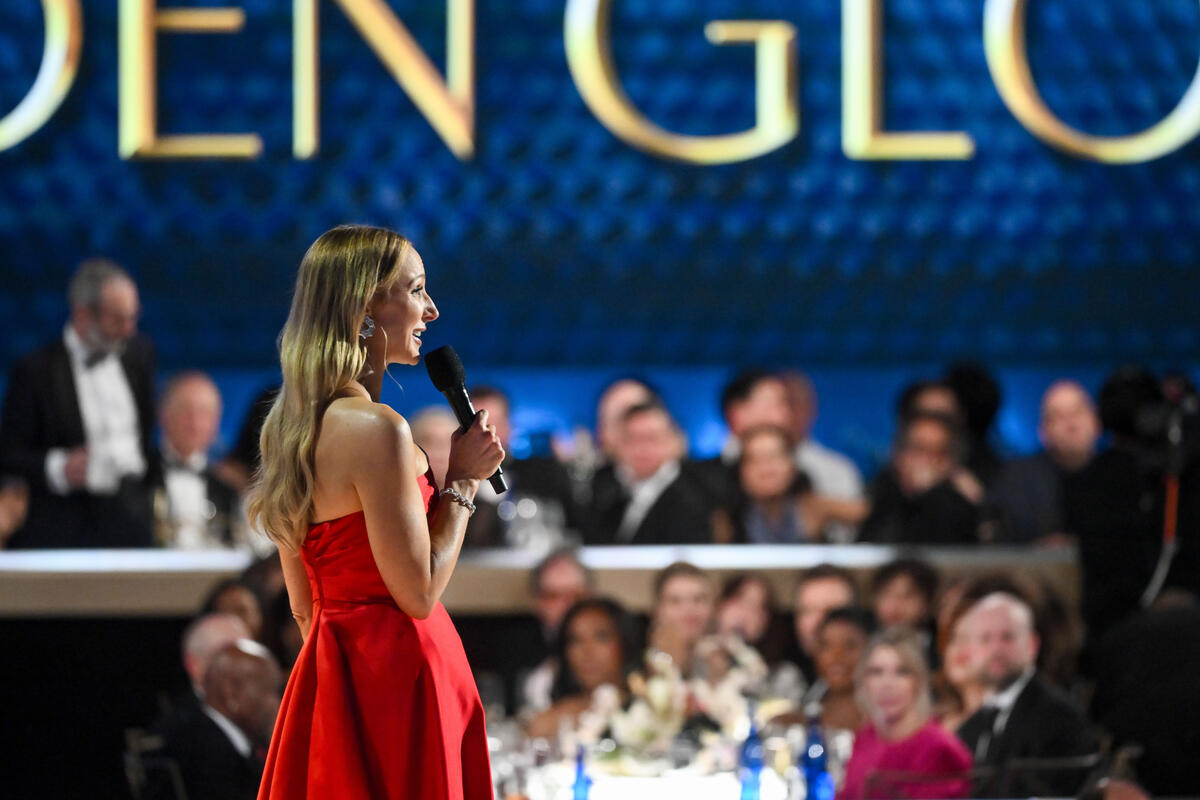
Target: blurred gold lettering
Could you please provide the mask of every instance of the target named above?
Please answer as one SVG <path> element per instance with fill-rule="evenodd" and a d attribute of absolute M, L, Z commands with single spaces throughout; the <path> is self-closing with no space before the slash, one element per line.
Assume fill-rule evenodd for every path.
<path fill-rule="evenodd" d="M 83 39 L 82 15 L 78 0 L 42 0 L 45 25 L 44 48 L 41 64 L 33 85 L 27 94 L 10 113 L 0 119 L 0 151 L 13 147 L 39 129 L 52 116 L 68 93 L 78 71 Z"/>
<path fill-rule="evenodd" d="M 158 11 L 155 0 L 120 0 L 119 27 L 119 153 L 122 158 L 230 158 L 251 159 L 261 155 L 262 141 L 256 134 L 217 134 L 159 135 L 157 128 L 157 38 L 159 30 L 174 33 L 236 33 L 244 27 L 244 12 L 235 8 L 178 8 Z"/>
<path fill-rule="evenodd" d="M 474 0 L 447 0 L 447 65 L 445 82 L 408 30 L 383 0 L 336 0 L 378 57 L 454 154 L 464 161 L 474 155 Z M 294 62 L 293 66 L 294 124 L 293 151 L 298 158 L 311 158 L 319 149 L 319 25 L 318 0 L 294 0 Z"/>
<path fill-rule="evenodd" d="M 747 160 L 770 152 L 792 140 L 799 130 L 799 119 L 794 26 L 784 21 L 711 21 L 705 28 L 705 36 L 714 44 L 755 43 L 755 64 L 756 121 L 754 127 L 737 133 L 707 136 L 685 135 L 665 130 L 647 119 L 624 92 L 617 75 L 611 48 L 611 0 L 568 0 L 565 14 L 564 33 L 568 66 L 582 97 L 597 119 L 618 137 L 651 154 L 698 164 L 720 164 Z"/>
<path fill-rule="evenodd" d="M 843 149 L 848 158 L 860 160 L 964 160 L 973 157 L 974 143 L 970 136 L 961 132 L 884 132 L 883 127 L 883 103 L 882 0 L 842 0 L 842 42 L 843 82 L 842 87 Z"/>
<path fill-rule="evenodd" d="M 1095 136 L 1081 132 L 1065 124 L 1046 106 L 1038 91 L 1030 69 L 1026 47 L 1026 0 L 986 0 L 984 8 L 984 41 L 987 64 L 1001 98 L 1019 122 L 1035 136 L 1057 149 L 1074 156 L 1111 164 L 1130 164 L 1153 160 L 1175 151 L 1200 134 L 1200 68 L 1177 106 L 1165 118 L 1146 130 L 1126 136 Z"/>

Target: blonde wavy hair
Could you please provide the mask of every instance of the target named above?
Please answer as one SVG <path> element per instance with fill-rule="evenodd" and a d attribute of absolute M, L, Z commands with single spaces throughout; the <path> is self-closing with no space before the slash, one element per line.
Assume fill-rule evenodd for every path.
<path fill-rule="evenodd" d="M 329 404 L 363 373 L 366 362 L 366 346 L 359 334 L 369 303 L 378 290 L 393 281 L 413 245 L 406 238 L 386 229 L 357 225 L 342 225 L 323 234 L 311 245 L 300 265 L 291 309 L 279 342 L 283 385 L 264 423 L 260 439 L 262 459 L 252 485 L 247 509 L 251 524 L 264 531 L 279 546 L 298 552 L 312 521 L 313 492 L 315 487 L 314 456 L 322 418 Z"/>
<path fill-rule="evenodd" d="M 856 699 L 861 709 L 874 721 L 878 716 L 878 710 L 868 694 L 865 685 L 871 655 L 880 648 L 892 648 L 898 655 L 903 665 L 914 678 L 917 685 L 915 706 L 923 724 L 931 715 L 932 705 L 930 682 L 930 670 L 922 643 L 916 633 L 906 627 L 894 626 L 879 632 L 869 640 L 855 669 Z"/>

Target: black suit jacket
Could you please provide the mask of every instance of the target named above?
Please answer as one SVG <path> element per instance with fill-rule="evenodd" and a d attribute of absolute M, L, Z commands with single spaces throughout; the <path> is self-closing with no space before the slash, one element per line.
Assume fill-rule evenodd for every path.
<path fill-rule="evenodd" d="M 710 520 L 713 508 L 712 500 L 703 483 L 696 479 L 689 465 L 681 464 L 680 474 L 657 499 L 641 522 L 630 542 L 632 544 L 706 544 L 712 541 L 711 524 Z M 593 479 L 589 526 L 585 536 L 585 543 L 590 545 L 619 544 L 616 535 L 630 499 L 625 489 L 617 479 L 613 467 L 607 466 L 598 471 Z"/>
<path fill-rule="evenodd" d="M 249 758 L 243 757 L 216 723 L 197 705 L 170 716 L 160 724 L 155 732 L 162 736 L 164 745 L 160 755 L 173 759 L 178 766 L 189 800 L 255 800 L 262 779 L 263 763 L 252 753 Z M 149 781 L 145 800 L 173 800 L 174 794 L 166 775 L 156 771 Z"/>
<path fill-rule="evenodd" d="M 98 497 L 79 490 L 62 497 L 51 492 L 45 478 L 45 460 L 51 448 L 73 448 L 85 444 L 86 438 L 68 351 L 61 338 L 19 360 L 12 369 L 0 423 L 0 471 L 22 477 L 30 486 L 30 507 L 25 526 L 13 535 L 10 548 L 96 547 L 149 546 L 149 495 L 144 481 L 129 482 L 115 497 Z M 120 360 L 136 404 L 143 450 L 147 465 L 152 464 L 153 392 L 154 354 L 149 341 L 136 337 L 127 346 Z"/>
<path fill-rule="evenodd" d="M 973 797 L 1024 797 L 1034 795 L 1074 796 L 1086 778 L 1086 770 L 1071 769 L 1006 774 L 1005 767 L 1011 759 L 1043 759 L 1085 755 L 1097 751 L 1098 743 L 1086 717 L 1064 693 L 1047 683 L 1036 673 L 1015 701 L 1004 729 L 991 741 L 984 759 L 976 761 L 975 767 L 995 767 L 995 774 L 986 776 L 975 789 Z M 991 720 L 986 711 L 979 711 L 966 720 L 956 733 L 977 757 L 979 742 Z"/>

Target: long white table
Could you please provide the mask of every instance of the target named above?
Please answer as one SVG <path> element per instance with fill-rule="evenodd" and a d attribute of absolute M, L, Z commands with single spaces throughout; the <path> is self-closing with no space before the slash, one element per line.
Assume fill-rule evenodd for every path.
<path fill-rule="evenodd" d="M 190 616 L 216 581 L 237 574 L 251 562 L 250 554 L 230 551 L 104 550 L 0 551 L 0 617 Z M 615 597 L 635 612 L 650 608 L 654 573 L 674 561 L 685 560 L 712 572 L 719 580 L 728 575 L 752 570 L 764 573 L 775 587 L 777 601 L 788 606 L 799 571 L 827 561 L 848 568 L 865 583 L 871 571 L 900 555 L 918 554 L 939 568 L 944 576 L 1002 571 L 1045 577 L 1072 603 L 1078 602 L 1080 587 L 1076 551 L 1069 549 L 1043 550 L 1004 547 L 915 549 L 858 544 L 854 545 L 741 545 L 594 547 L 581 550 L 582 561 L 595 571 L 598 592 Z M 443 602 L 454 613 L 503 615 L 526 611 L 529 603 L 529 572 L 540 556 L 525 552 L 495 550 L 469 552 L 461 558 Z"/>

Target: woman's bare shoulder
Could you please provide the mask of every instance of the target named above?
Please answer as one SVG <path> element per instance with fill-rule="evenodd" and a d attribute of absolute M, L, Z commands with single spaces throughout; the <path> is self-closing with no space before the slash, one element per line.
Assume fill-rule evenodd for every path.
<path fill-rule="evenodd" d="M 336 444 L 338 450 L 347 453 L 355 453 L 359 458 L 379 454 L 394 454 L 398 445 L 412 440 L 411 431 L 405 418 L 389 406 L 360 397 L 347 397 L 334 400 L 327 409 L 323 419 L 319 447 L 326 447 Z"/>

